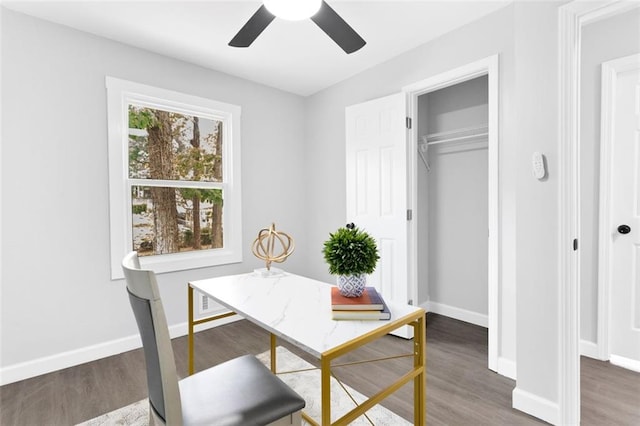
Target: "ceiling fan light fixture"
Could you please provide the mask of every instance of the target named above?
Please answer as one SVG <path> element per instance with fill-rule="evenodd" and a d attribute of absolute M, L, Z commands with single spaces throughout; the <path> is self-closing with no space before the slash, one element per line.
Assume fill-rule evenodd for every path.
<path fill-rule="evenodd" d="M 322 0 L 264 0 L 264 4 L 268 11 L 277 17 L 282 19 L 295 21 L 309 18 L 317 13 L 321 6 Z"/>

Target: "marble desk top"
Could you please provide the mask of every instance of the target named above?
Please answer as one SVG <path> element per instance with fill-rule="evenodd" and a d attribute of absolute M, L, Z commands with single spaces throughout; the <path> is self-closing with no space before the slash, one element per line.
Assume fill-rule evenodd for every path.
<path fill-rule="evenodd" d="M 318 358 L 325 352 L 384 326 L 390 322 L 423 309 L 408 305 L 397 305 L 386 302 L 391 313 L 391 321 L 358 321 L 346 320 L 336 321 L 331 318 L 330 284 L 285 272 L 279 277 L 264 277 L 254 273 L 220 277 L 189 282 L 192 288 L 212 298 L 217 302 L 274 334 L 300 347 Z"/>

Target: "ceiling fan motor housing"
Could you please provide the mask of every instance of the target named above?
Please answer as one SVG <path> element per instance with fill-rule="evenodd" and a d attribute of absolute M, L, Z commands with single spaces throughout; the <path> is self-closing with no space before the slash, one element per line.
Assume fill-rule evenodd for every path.
<path fill-rule="evenodd" d="M 295 21 L 309 18 L 317 13 L 321 6 L 322 0 L 264 0 L 264 4 L 268 11 L 277 17 L 282 19 Z"/>

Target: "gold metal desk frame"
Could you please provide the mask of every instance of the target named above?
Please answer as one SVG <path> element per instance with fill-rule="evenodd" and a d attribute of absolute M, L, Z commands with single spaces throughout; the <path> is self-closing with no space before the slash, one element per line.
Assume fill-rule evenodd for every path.
<path fill-rule="evenodd" d="M 309 423 L 316 426 L 347 425 L 413 379 L 414 385 L 414 425 L 426 425 L 426 349 L 425 345 L 426 335 L 425 313 L 423 309 L 413 313 L 389 322 L 372 332 L 360 336 L 344 344 L 322 353 L 320 359 L 321 369 L 321 424 L 318 423 L 303 412 L 302 416 Z M 348 353 L 353 350 L 377 339 L 405 325 L 413 327 L 414 334 L 413 347 L 413 368 L 390 385 L 358 405 L 335 422 L 331 424 L 330 384 L 332 361 L 337 358 Z M 188 369 L 190 375 L 194 373 L 194 329 L 197 325 L 235 315 L 235 311 L 204 318 L 194 321 L 194 289 L 188 284 Z M 270 344 L 271 348 L 271 370 L 276 373 L 276 350 L 277 336 L 271 332 Z"/>

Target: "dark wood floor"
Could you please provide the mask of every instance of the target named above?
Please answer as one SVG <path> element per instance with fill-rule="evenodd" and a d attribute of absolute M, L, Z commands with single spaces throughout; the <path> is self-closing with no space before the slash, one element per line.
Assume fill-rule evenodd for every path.
<path fill-rule="evenodd" d="M 429 425 L 518 425 L 541 424 L 539 420 L 511 408 L 511 394 L 515 382 L 491 372 L 486 368 L 487 352 L 487 329 L 429 313 L 427 329 L 427 421 Z M 1 387 L 0 392 L 0 424 L 4 426 L 15 425 L 73 425 L 147 397 L 143 357 L 141 349 L 122 354 Z M 592 359 L 582 359 L 582 419 L 584 425 L 640 425 L 640 375 Z M 238 322 L 199 333 L 196 339 L 196 371 L 245 353 L 258 353 L 268 350 L 269 340 L 267 333 L 245 321 Z M 338 378 L 365 394 L 372 394 L 383 384 L 407 370 L 409 359 L 396 360 L 337 369 Z M 388 335 L 353 354 L 348 358 L 387 356 L 409 351 L 411 343 Z M 412 419 L 412 385 L 407 385 L 396 394 L 386 399 L 383 405 L 407 419 Z M 185 376 L 187 368 L 186 337 L 173 341 L 179 375 Z M 291 350 L 311 362 L 316 360 L 295 348 L 285 344 Z"/>

